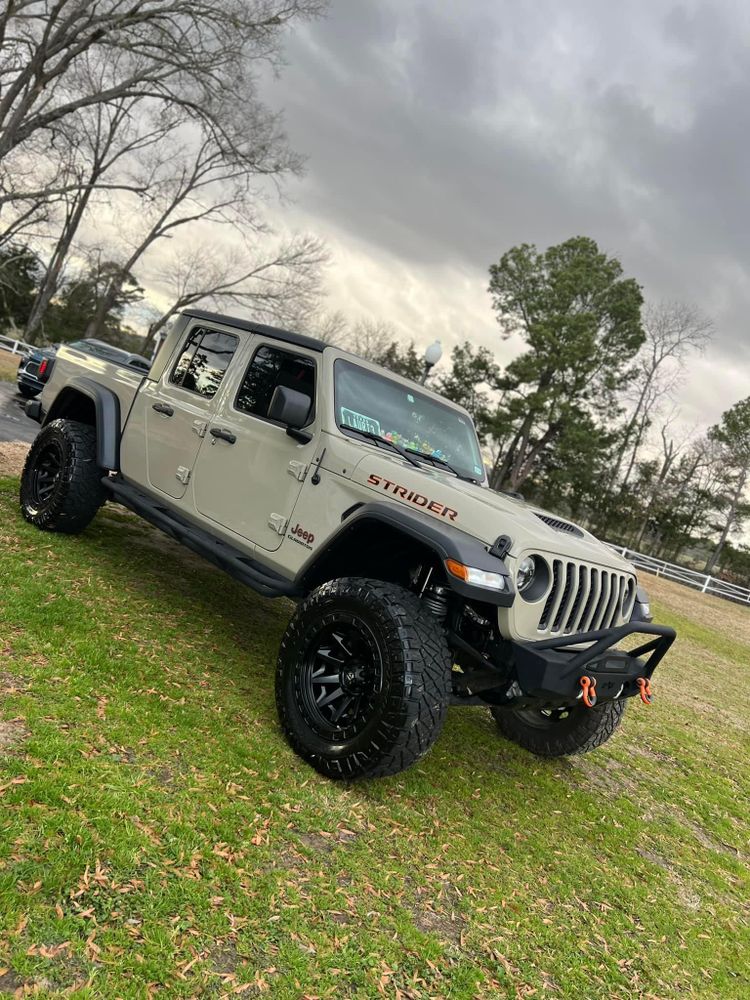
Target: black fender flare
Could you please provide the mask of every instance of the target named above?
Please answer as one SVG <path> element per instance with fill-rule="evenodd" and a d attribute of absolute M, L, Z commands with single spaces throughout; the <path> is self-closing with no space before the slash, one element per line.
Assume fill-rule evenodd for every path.
<path fill-rule="evenodd" d="M 120 463 L 120 443 L 121 431 L 119 398 L 112 390 L 85 376 L 72 376 L 65 384 L 57 395 L 44 419 L 44 425 L 64 414 L 64 403 L 70 391 L 86 396 L 93 401 L 95 409 L 97 440 L 97 464 L 103 469 L 111 471 L 119 471 Z"/>
<path fill-rule="evenodd" d="M 385 526 L 421 543 L 435 554 L 443 565 L 450 558 L 467 566 L 504 576 L 505 586 L 501 592 L 470 584 L 446 572 L 446 579 L 452 590 L 467 598 L 496 606 L 509 607 L 514 603 L 515 591 L 511 575 L 503 559 L 489 552 L 490 547 L 478 539 L 450 524 L 442 523 L 431 517 L 413 512 L 398 505 L 376 501 L 356 506 L 344 514 L 341 526 L 328 538 L 324 547 L 317 552 L 302 566 L 295 579 L 295 585 L 302 592 L 308 592 L 322 563 L 333 550 L 344 544 L 368 523 Z"/>

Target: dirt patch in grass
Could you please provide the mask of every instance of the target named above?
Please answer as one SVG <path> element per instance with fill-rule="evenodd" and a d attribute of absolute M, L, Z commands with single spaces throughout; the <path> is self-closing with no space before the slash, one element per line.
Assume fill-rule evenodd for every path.
<path fill-rule="evenodd" d="M 333 849 L 335 844 L 331 839 L 314 832 L 293 830 L 302 845 L 306 848 L 319 854 L 329 854 Z"/>
<path fill-rule="evenodd" d="M 10 695 L 25 692 L 28 688 L 28 683 L 26 679 L 20 676 L 4 671 L 0 670 L 0 695 Z M 7 650 L 0 650 L 0 654 L 5 653 L 10 657 L 11 651 L 9 647 Z"/>
<path fill-rule="evenodd" d="M 22 990 L 24 986 L 24 982 L 11 970 L 6 968 L 0 968 L 0 997 L 5 997 L 14 996 L 18 990 Z"/>
<path fill-rule="evenodd" d="M 0 476 L 20 476 L 26 456 L 30 447 L 28 444 L 21 442 L 0 442 Z"/>
<path fill-rule="evenodd" d="M 24 723 L 20 720 L 16 720 L 6 721 L 0 720 L 0 753 L 13 748 L 17 746 L 25 740 L 30 733 Z"/>
<path fill-rule="evenodd" d="M 463 928 L 463 920 L 455 915 L 428 909 L 413 912 L 413 920 L 417 929 L 424 933 L 436 935 L 440 940 L 449 942 L 456 945 L 460 945 Z"/>

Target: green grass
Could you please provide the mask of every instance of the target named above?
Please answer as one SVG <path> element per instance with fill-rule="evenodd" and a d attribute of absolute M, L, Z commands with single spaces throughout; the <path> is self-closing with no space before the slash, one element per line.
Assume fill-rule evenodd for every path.
<path fill-rule="evenodd" d="M 40 996 L 123 998 L 269 995 L 274 998 L 679 997 L 747 998 L 750 994 L 749 863 L 750 649 L 742 637 L 685 620 L 687 636 L 660 670 L 653 708 L 631 705 L 621 734 L 609 745 L 588 757 L 547 763 L 498 738 L 489 714 L 481 709 L 453 709 L 435 750 L 415 769 L 395 778 L 347 786 L 327 782 L 297 760 L 280 736 L 274 706 L 272 665 L 291 606 L 262 600 L 117 509 L 103 511 L 85 534 L 72 538 L 43 534 L 20 521 L 15 479 L 0 480 L 0 728 L 0 993 L 24 988 Z M 656 604 L 660 620 L 671 621 L 676 613 Z M 745 624 L 748 609 L 730 609 Z"/>
<path fill-rule="evenodd" d="M 19 355 L 12 354 L 0 348 L 0 381 L 15 382 L 20 358 Z"/>

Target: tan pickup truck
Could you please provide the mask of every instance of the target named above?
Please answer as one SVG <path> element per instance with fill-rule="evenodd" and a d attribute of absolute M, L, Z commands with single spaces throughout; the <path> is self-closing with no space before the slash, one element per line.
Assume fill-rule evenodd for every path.
<path fill-rule="evenodd" d="M 467 411 L 423 387 L 312 338 L 225 316 L 190 310 L 177 319 L 147 375 L 71 347 L 60 348 L 40 398 L 27 403 L 27 413 L 42 424 L 22 474 L 22 515 L 43 530 L 81 532 L 106 500 L 118 501 L 266 597 L 286 596 L 298 602 L 280 648 L 275 678 L 281 726 L 296 752 L 332 779 L 395 774 L 426 754 L 439 733 L 449 705 L 488 705 L 503 735 L 537 754 L 552 756 L 592 750 L 611 736 L 632 696 L 650 703 L 652 672 L 674 639 L 673 629 L 651 624 L 649 606 L 631 565 L 578 526 L 489 487 L 474 426 Z M 618 650 L 618 643 L 636 632 L 644 635 L 636 649 Z"/>

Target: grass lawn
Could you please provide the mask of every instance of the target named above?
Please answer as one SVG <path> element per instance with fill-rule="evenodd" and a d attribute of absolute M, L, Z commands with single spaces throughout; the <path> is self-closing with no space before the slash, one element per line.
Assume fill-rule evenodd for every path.
<path fill-rule="evenodd" d="M 17 513 L 17 479 L 0 478 L 0 994 L 115 998 L 267 995 L 274 998 L 679 997 L 750 997 L 750 775 L 750 611 L 648 579 L 658 617 L 679 627 L 679 643 L 657 674 L 655 706 L 632 704 L 615 741 L 587 757 L 551 762 L 536 759 L 498 737 L 488 712 L 454 708 L 438 746 L 417 768 L 395 778 L 348 786 L 326 782 L 294 757 L 279 733 L 274 705 L 272 664 L 291 606 L 258 598 L 117 508 L 105 509 L 79 538 L 45 535 L 24 524 Z"/>
<path fill-rule="evenodd" d="M 20 358 L 20 355 L 14 354 L 0 348 L 0 381 L 4 381 L 15 382 Z"/>

